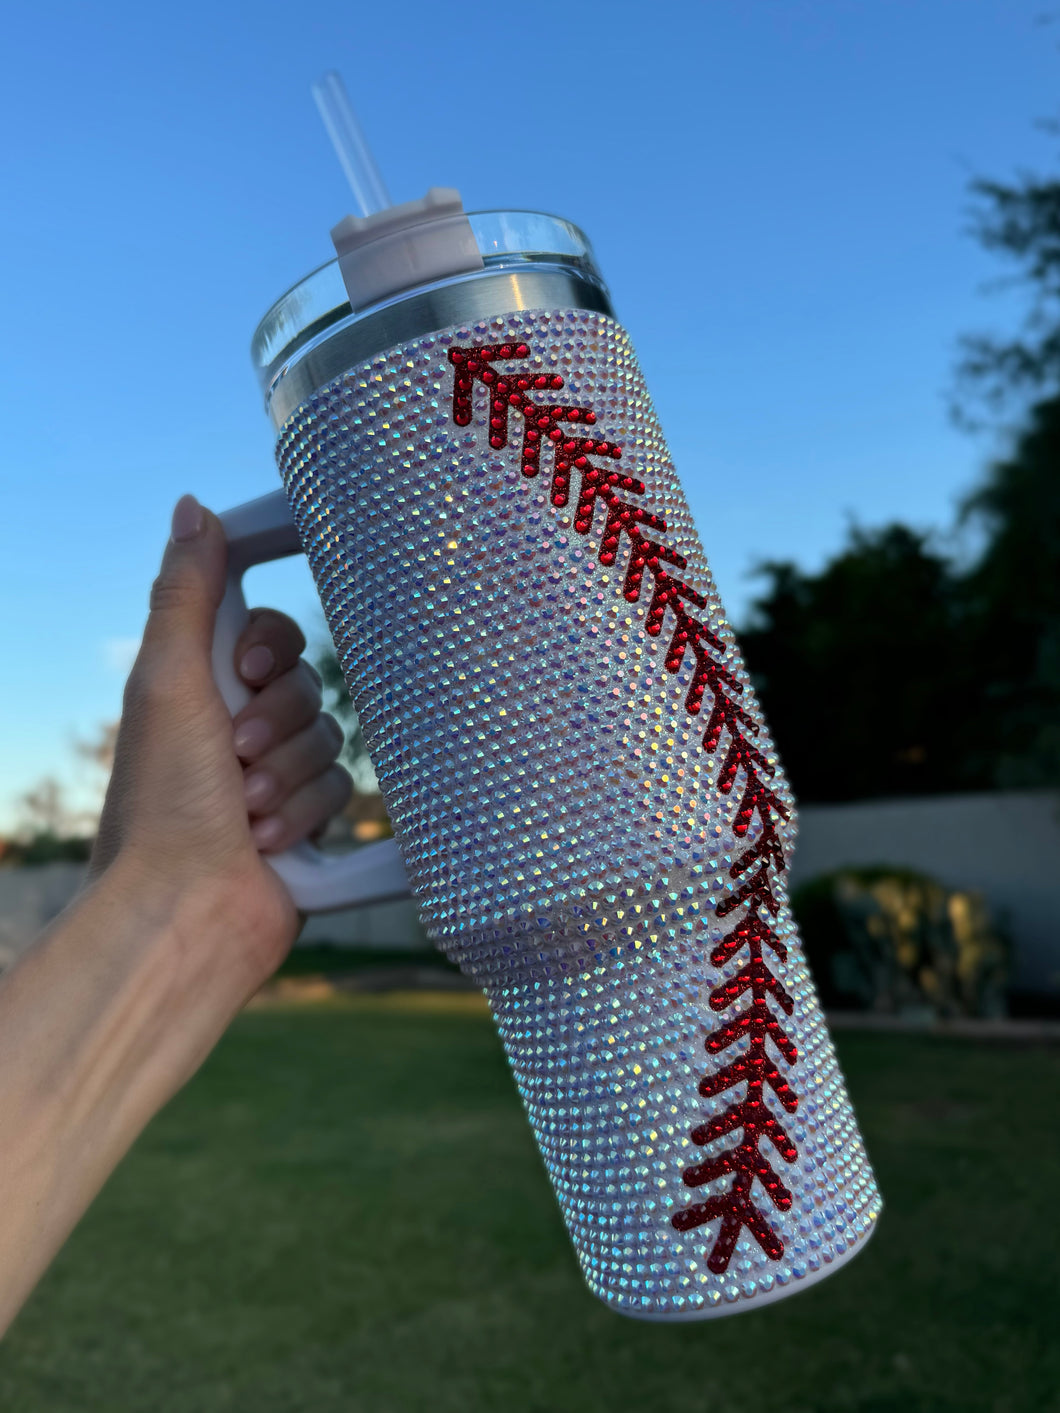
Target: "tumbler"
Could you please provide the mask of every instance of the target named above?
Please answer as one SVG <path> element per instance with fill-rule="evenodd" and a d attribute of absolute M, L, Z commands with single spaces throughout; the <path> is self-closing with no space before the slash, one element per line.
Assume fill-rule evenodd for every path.
<path fill-rule="evenodd" d="M 228 663 L 241 612 L 237 579 L 249 562 L 305 550 L 397 839 L 327 862 L 306 849 L 278 867 L 306 909 L 412 890 L 430 939 L 484 990 L 588 1286 L 616 1311 L 648 1319 L 684 1320 L 751 1308 L 812 1284 L 850 1259 L 872 1232 L 881 1203 L 789 907 L 786 876 L 795 834 L 795 807 L 711 574 L 637 361 L 582 231 L 559 217 L 517 210 L 464 213 L 456 192 L 434 191 L 424 200 L 335 228 L 338 255 L 274 304 L 254 336 L 253 355 L 273 424 L 283 491 L 228 515 L 233 580 L 217 638 L 217 669 L 233 709 L 241 703 Z"/>

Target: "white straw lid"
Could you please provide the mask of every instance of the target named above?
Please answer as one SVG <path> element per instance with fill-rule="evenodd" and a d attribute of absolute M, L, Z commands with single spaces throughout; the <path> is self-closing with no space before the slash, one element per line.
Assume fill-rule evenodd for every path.
<path fill-rule="evenodd" d="M 331 70 L 312 86 L 313 96 L 361 214 L 347 216 L 333 228 L 331 234 L 352 308 L 356 311 L 410 288 L 483 268 L 483 261 L 457 189 L 432 187 L 422 199 L 394 206 L 339 74 Z"/>

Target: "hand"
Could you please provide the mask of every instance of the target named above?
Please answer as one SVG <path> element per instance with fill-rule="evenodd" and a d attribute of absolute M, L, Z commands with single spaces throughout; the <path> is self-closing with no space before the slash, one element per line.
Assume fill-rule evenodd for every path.
<path fill-rule="evenodd" d="M 219 520 L 186 496 L 177 506 L 142 645 L 127 687 L 114 768 L 87 889 L 0 981 L 0 1332 L 4 1328 L 113 1167 L 153 1114 L 197 1068 L 240 1006 L 282 960 L 298 929 L 298 915 L 282 884 L 263 861 L 258 848 L 282 849 L 323 823 L 349 797 L 350 779 L 334 765 L 342 733 L 320 710 L 320 682 L 299 657 L 305 641 L 291 620 L 266 610 L 254 614 L 237 647 L 237 664 L 256 694 L 233 723 L 212 680 L 211 653 L 215 617 L 224 589 L 226 548 Z"/>
<path fill-rule="evenodd" d="M 187 496 L 175 508 L 172 537 L 151 594 L 151 609 L 141 648 L 127 685 L 113 773 L 92 862 L 93 876 L 116 872 L 125 877 L 131 906 L 182 909 L 198 897 L 212 923 L 201 944 L 223 955 L 244 978 L 244 989 L 255 990 L 284 957 L 298 929 L 298 918 L 286 891 L 258 851 L 276 852 L 309 835 L 347 802 L 352 788 L 348 774 L 334 763 L 344 741 L 340 726 L 321 710 L 321 679 L 300 657 L 306 642 L 296 623 L 272 610 L 255 610 L 236 647 L 236 666 L 255 696 L 232 721 L 213 681 L 210 660 L 216 611 L 224 591 L 226 548 L 220 521 Z"/>

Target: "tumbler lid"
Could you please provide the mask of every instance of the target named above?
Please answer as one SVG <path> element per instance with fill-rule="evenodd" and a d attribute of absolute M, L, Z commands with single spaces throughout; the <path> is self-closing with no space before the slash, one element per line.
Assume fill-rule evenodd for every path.
<path fill-rule="evenodd" d="M 495 210 L 465 213 L 479 257 L 473 269 L 435 280 L 421 290 L 401 291 L 355 308 L 352 304 L 336 258 L 311 273 L 282 295 L 266 313 L 254 334 L 250 354 L 262 389 L 267 396 L 296 359 L 315 345 L 332 340 L 342 326 L 371 325 L 370 343 L 359 340 L 356 360 L 432 330 L 521 308 L 585 307 L 610 311 L 610 302 L 588 238 L 577 226 L 561 217 L 540 212 Z M 560 284 L 541 277 L 561 275 Z M 504 274 L 501 286 L 491 277 Z M 397 316 L 407 306 L 408 318 Z"/>
<path fill-rule="evenodd" d="M 484 263 L 458 190 L 433 186 L 422 199 L 392 206 L 364 216 L 349 215 L 332 229 L 331 235 L 339 260 L 339 267 L 353 310 L 362 309 L 397 293 L 452 276 L 484 269 Z"/>

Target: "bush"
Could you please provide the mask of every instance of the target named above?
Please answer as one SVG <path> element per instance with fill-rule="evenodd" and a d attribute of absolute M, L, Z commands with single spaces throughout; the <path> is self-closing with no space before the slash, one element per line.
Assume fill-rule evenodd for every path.
<path fill-rule="evenodd" d="M 948 889 L 930 877 L 905 869 L 882 866 L 844 869 L 818 878 L 795 890 L 792 904 L 824 1005 L 897 1014 L 935 1016 L 1003 1016 L 1009 947 L 979 894 Z"/>

